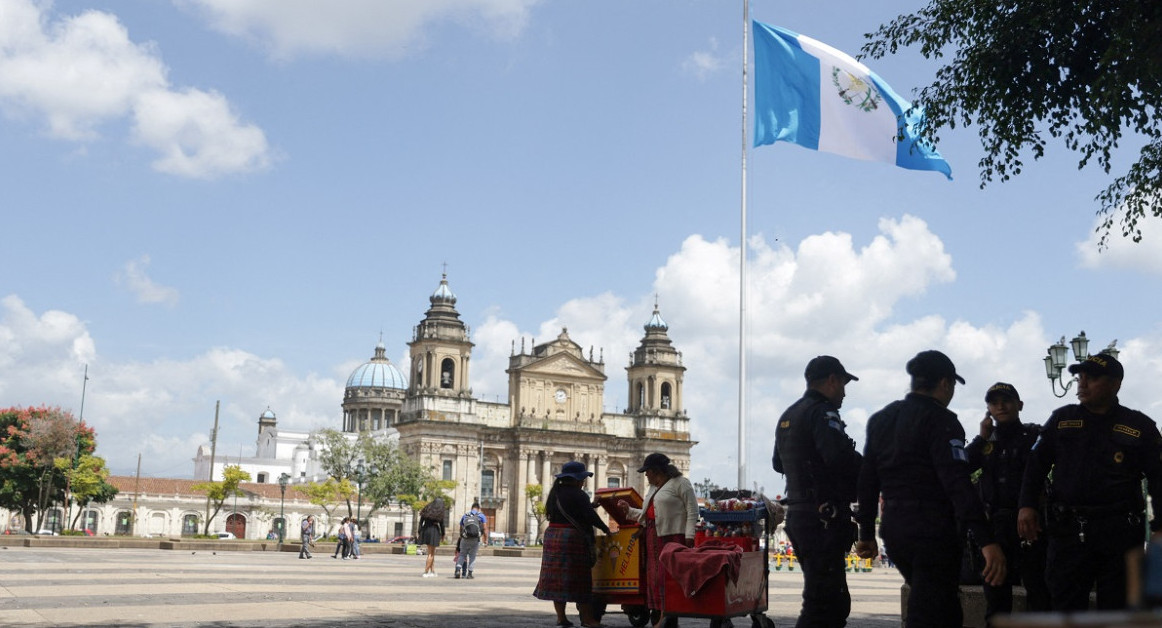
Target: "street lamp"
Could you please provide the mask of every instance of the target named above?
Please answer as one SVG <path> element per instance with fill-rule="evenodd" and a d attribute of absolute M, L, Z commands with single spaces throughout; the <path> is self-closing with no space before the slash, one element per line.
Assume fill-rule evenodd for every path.
<path fill-rule="evenodd" d="M 1075 380 L 1072 376 L 1068 382 L 1064 381 L 1063 374 L 1066 369 L 1068 355 L 1071 349 L 1076 362 L 1083 362 L 1089 357 L 1088 346 L 1089 341 L 1083 330 L 1071 340 L 1069 346 L 1066 345 L 1064 336 L 1056 343 L 1050 346 L 1047 351 L 1048 355 L 1044 359 L 1046 374 L 1051 381 L 1052 393 L 1057 397 L 1065 397 Z M 1116 359 L 1119 352 L 1116 348 L 1116 339 L 1099 353 L 1107 354 Z M 1057 391 L 1059 387 L 1061 391 L 1059 395 Z"/>
<path fill-rule="evenodd" d="M 361 518 L 362 490 L 364 484 L 369 478 L 377 474 L 377 467 L 373 464 L 366 466 L 363 459 L 359 459 L 354 474 L 357 484 L 358 495 L 357 504 L 357 521 L 365 536 L 368 534 L 368 526 L 364 526 Z"/>
<path fill-rule="evenodd" d="M 285 538 L 285 493 L 290 476 L 284 472 L 279 476 L 278 481 L 281 493 L 280 506 L 279 539 L 280 544 L 284 542 Z"/>

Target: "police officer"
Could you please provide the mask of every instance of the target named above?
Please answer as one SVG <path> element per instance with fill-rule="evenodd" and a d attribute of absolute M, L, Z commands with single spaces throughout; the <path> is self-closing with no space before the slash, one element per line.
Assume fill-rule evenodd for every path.
<path fill-rule="evenodd" d="M 1026 591 L 1026 610 L 1031 611 L 1046 611 L 1050 609 L 1048 589 L 1045 580 L 1045 543 L 1043 539 L 1023 545 L 1017 531 L 1018 504 L 1025 466 L 1030 451 L 1040 432 L 1040 425 L 1021 423 L 1020 418 L 1023 403 L 1015 386 L 999 381 L 989 388 L 985 396 L 987 410 L 980 424 L 980 432 L 967 447 L 970 473 L 980 470 L 977 486 L 995 536 L 1005 554 L 1008 577 L 999 587 L 984 583 L 983 590 L 986 601 L 986 620 L 991 626 L 991 618 L 998 613 L 1007 614 L 1012 612 L 1012 586 L 1022 582 Z"/>
<path fill-rule="evenodd" d="M 1117 396 L 1125 373 L 1122 364 L 1110 354 L 1097 354 L 1069 367 L 1070 373 L 1078 376 L 1077 393 L 1079 403 L 1059 408 L 1051 415 L 1029 457 L 1021 493 L 1018 526 L 1022 538 L 1035 541 L 1040 535 L 1037 494 L 1052 466 L 1053 472 L 1048 508 L 1048 581 L 1053 609 L 1067 611 L 1087 610 L 1090 590 L 1096 585 L 1098 610 L 1118 609 L 1127 607 L 1125 553 L 1132 548 L 1141 548 L 1145 540 L 1145 506 L 1140 483 L 1145 478 L 1155 514 L 1162 508 L 1162 438 L 1153 420 L 1140 412 L 1121 406 Z M 1156 533 L 1162 525 L 1157 516 L 1148 525 Z"/>
<path fill-rule="evenodd" d="M 985 562 L 982 578 L 994 586 L 1004 582 L 1006 569 L 1002 550 L 995 540 L 970 479 L 967 454 L 964 449 L 965 433 L 955 414 L 947 409 L 958 383 L 964 384 L 951 360 L 940 351 L 922 351 L 907 363 L 906 369 L 911 378 L 911 392 L 902 400 L 893 402 L 869 418 L 858 488 L 859 557 L 870 558 L 877 554 L 875 526 L 881 492 L 883 499 L 881 533 L 892 560 L 911 588 L 906 609 L 906 627 L 961 628 L 963 617 L 958 595 L 963 538 L 957 529 L 965 530 L 971 541 L 980 546 Z"/>
<path fill-rule="evenodd" d="M 850 610 L 850 599 L 845 576 L 845 558 L 855 540 L 851 512 L 861 456 L 848 436 L 838 411 L 842 404 L 847 383 L 859 378 L 846 372 L 839 360 L 831 356 L 818 356 L 810 361 L 804 371 L 808 390 L 784 412 L 777 424 L 773 468 L 786 476 L 788 514 L 786 520 L 786 529 L 800 562 L 804 577 L 803 603 L 796 627 L 843 627 Z"/>

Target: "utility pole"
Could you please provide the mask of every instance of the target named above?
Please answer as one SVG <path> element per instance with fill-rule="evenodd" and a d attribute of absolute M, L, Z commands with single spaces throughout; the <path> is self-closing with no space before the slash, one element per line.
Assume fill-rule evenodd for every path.
<path fill-rule="evenodd" d="M 131 523 L 130 536 L 136 535 L 137 527 L 136 528 L 138 512 L 137 507 L 137 502 L 139 490 L 141 458 L 141 454 L 139 453 L 137 465 L 133 503 L 133 518 Z"/>
<path fill-rule="evenodd" d="M 213 482 L 214 467 L 216 450 L 216 441 L 218 432 L 220 400 L 216 401 L 214 425 L 211 436 L 211 457 L 208 481 Z M 209 494 L 207 493 L 205 522 L 203 534 L 209 535 L 208 529 L 210 522 L 210 510 L 211 502 Z"/>

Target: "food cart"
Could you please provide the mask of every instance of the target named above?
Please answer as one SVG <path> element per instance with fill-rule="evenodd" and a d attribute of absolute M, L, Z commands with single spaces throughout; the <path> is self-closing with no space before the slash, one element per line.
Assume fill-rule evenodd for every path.
<path fill-rule="evenodd" d="M 768 591 L 769 565 L 766 552 L 770 539 L 769 519 L 765 500 L 731 499 L 708 504 L 711 507 L 699 509 L 703 525 L 696 535 L 695 546 L 718 545 L 735 552 L 731 546 L 741 548 L 737 577 L 733 579 L 721 571 L 695 591 L 684 591 L 680 582 L 669 573 L 665 575 L 664 611 L 667 616 L 710 618 L 711 628 L 718 628 L 733 625 L 731 618 L 750 616 L 754 628 L 774 628 L 774 623 L 764 614 L 768 609 Z"/>
<path fill-rule="evenodd" d="M 637 521 L 624 517 L 617 507 L 619 501 L 624 500 L 637 509 L 643 505 L 642 496 L 634 488 L 606 488 L 596 490 L 595 500 L 609 515 L 618 528 L 613 534 L 597 536 L 597 561 L 593 569 L 593 591 L 597 600 L 595 604 L 599 618 L 604 612 L 604 608 L 610 604 L 619 604 L 633 626 L 639 628 L 649 623 L 649 610 L 646 603 L 644 556 L 644 539 L 637 536 L 640 526 Z"/>
<path fill-rule="evenodd" d="M 736 578 L 731 578 L 724 572 L 718 573 L 693 592 L 684 591 L 681 583 L 668 573 L 664 577 L 665 600 L 663 609 L 666 615 L 709 618 L 712 628 L 723 628 L 733 625 L 731 618 L 750 616 L 754 628 L 773 628 L 774 624 L 767 616 L 769 567 L 765 550 L 770 540 L 770 521 L 764 499 L 731 499 L 712 502 L 700 510 L 701 521 L 695 539 L 695 546 L 717 545 L 734 552 L 733 545 L 742 549 Z M 640 528 L 637 522 L 622 515 L 616 504 L 623 499 L 636 508 L 642 507 L 642 498 L 634 488 L 597 489 L 596 501 L 617 524 L 618 530 L 610 535 L 597 537 L 597 562 L 593 569 L 593 590 L 597 598 L 598 617 L 607 604 L 619 604 L 633 626 L 640 628 L 650 622 L 646 596 L 645 541 L 635 537 Z"/>

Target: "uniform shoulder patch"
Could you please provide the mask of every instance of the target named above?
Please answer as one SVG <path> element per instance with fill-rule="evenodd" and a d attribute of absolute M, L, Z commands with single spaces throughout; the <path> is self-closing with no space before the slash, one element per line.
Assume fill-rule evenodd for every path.
<path fill-rule="evenodd" d="M 1065 420 L 1059 421 L 1057 425 L 1058 429 L 1084 428 L 1084 421 L 1081 419 L 1074 419 L 1072 420 Z"/>
<path fill-rule="evenodd" d="M 780 422 L 778 426 L 778 427 L 783 428 L 789 428 L 790 426 L 790 420 L 785 420 L 781 422 Z"/>
<path fill-rule="evenodd" d="M 1139 438 L 1141 434 L 1140 430 L 1132 428 L 1123 424 L 1115 424 L 1112 431 L 1128 435 L 1134 438 Z"/>
<path fill-rule="evenodd" d="M 964 441 L 959 439 L 951 439 L 949 442 L 953 459 L 962 462 L 968 462 L 968 457 L 964 447 Z"/>

